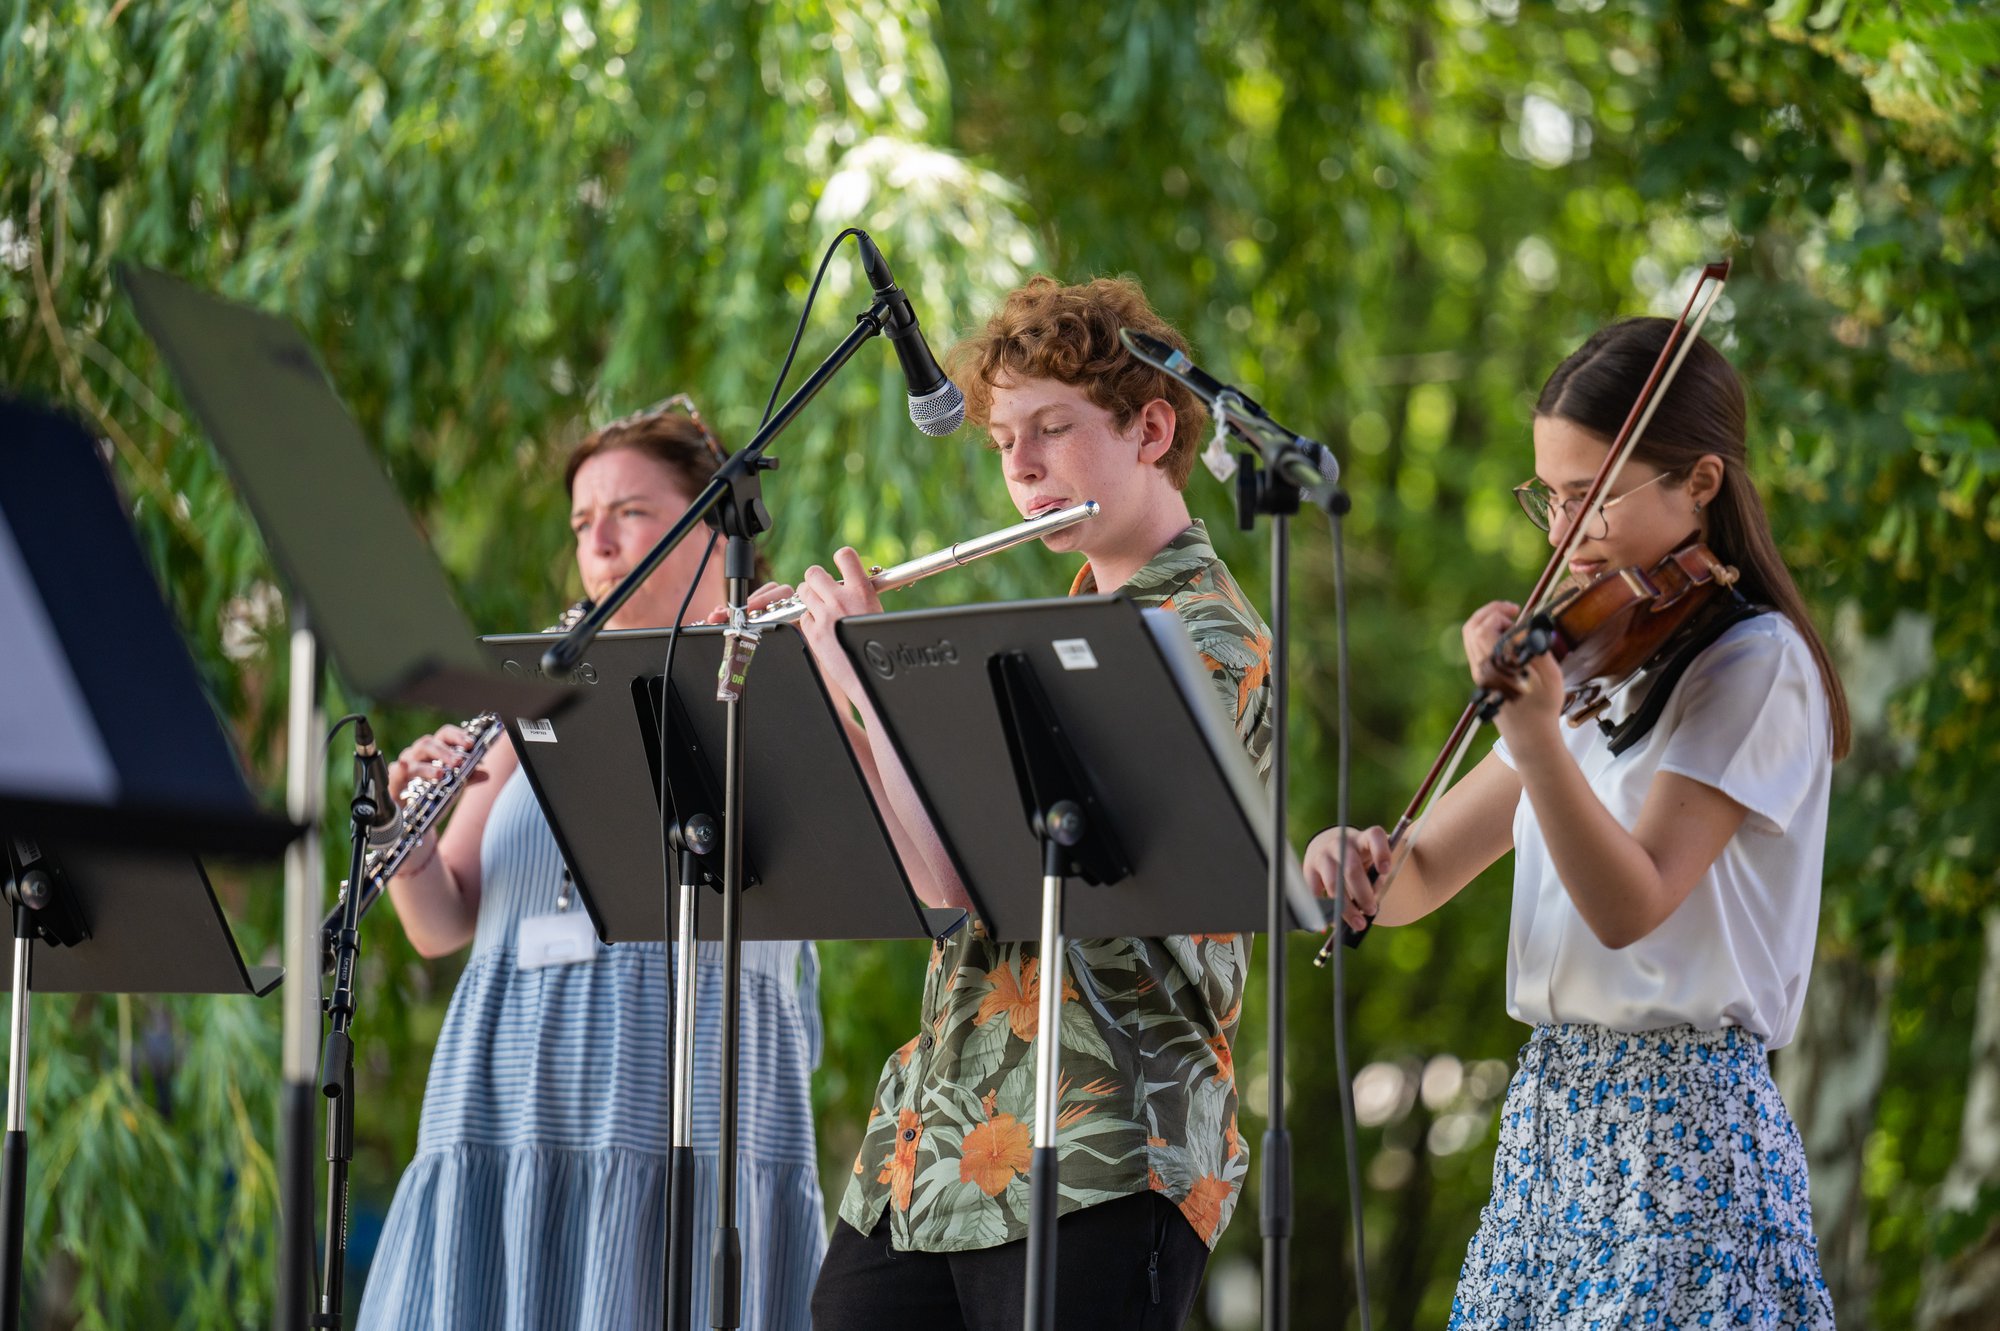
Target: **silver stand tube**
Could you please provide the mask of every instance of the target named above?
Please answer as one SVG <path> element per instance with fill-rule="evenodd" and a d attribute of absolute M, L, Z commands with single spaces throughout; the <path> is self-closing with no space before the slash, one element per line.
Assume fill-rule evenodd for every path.
<path fill-rule="evenodd" d="M 4 1214 L 0 1214 L 0 1264 L 0 1331 L 14 1331 L 22 1325 L 23 1282 L 22 1277 L 25 1236 L 25 1189 L 27 1164 L 26 1101 L 28 1074 L 29 1004 L 32 943 L 29 906 L 17 900 L 10 911 L 15 929 L 7 1116 L 4 1148 L 0 1150 L 0 1194 L 4 1194 Z M 12 892 L 27 898 L 26 884 L 12 884 Z"/>
<path fill-rule="evenodd" d="M 1065 945 L 1063 915 L 1066 868 L 1065 847 L 1077 844 L 1085 831 L 1082 809 L 1064 799 L 1038 817 L 1038 830 L 1043 840 L 1044 860 L 1033 1144 L 1031 1161 L 1024 1311 L 1025 1331 L 1053 1331 L 1056 1326 L 1057 1266 L 1056 1234 L 1059 1209 L 1058 1142 L 1061 1004 L 1065 977 Z"/>
<path fill-rule="evenodd" d="M 1060 1048 L 1061 992 L 1064 981 L 1064 938 L 1061 927 L 1065 878 L 1058 873 L 1044 876 L 1036 1063 L 1036 1099 L 1033 1147 L 1053 1149 L 1057 1143 L 1058 1096 Z"/>
<path fill-rule="evenodd" d="M 669 946 L 667 961 L 673 984 L 671 1075 L 671 1117 L 668 1150 L 668 1191 L 663 1225 L 665 1247 L 664 1324 L 668 1331 L 690 1331 L 692 1324 L 695 1165 L 692 1094 L 697 989 L 696 928 L 700 873 L 696 864 L 697 852 L 686 843 L 679 850 L 676 946 Z M 683 829 L 678 840 L 700 843 L 703 854 L 715 837 L 712 821 L 698 817 L 701 827 Z"/>
<path fill-rule="evenodd" d="M 307 830 L 288 848 L 285 859 L 284 955 L 287 980 L 283 995 L 280 1193 L 282 1222 L 276 1326 L 289 1330 L 306 1328 L 317 1295 L 314 1268 L 314 1133 L 318 1098 L 315 1063 L 319 1042 L 320 906 L 323 872 L 319 827 L 325 777 L 320 738 L 324 728 L 319 651 L 302 603 L 295 598 L 291 605 L 292 620 L 287 738 L 287 801 L 289 818 Z"/>
<path fill-rule="evenodd" d="M 14 941 L 11 1021 L 6 1131 L 10 1133 L 24 1132 L 26 1123 L 27 1055 L 29 1032 L 30 976 L 33 941 L 27 937 L 16 937 Z"/>

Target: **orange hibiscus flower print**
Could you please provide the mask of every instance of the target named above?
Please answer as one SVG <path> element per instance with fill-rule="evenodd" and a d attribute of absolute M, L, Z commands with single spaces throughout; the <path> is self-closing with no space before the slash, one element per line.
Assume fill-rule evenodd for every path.
<path fill-rule="evenodd" d="M 1218 1036 L 1206 1040 L 1216 1060 L 1218 1077 L 1225 1082 L 1233 1082 L 1234 1073 L 1233 1062 L 1233 1053 L 1227 1036 Z"/>
<path fill-rule="evenodd" d="M 1022 961 L 1018 980 L 1011 964 L 1006 963 L 987 973 L 986 980 L 993 988 L 982 1000 L 974 1017 L 974 1025 L 982 1026 L 995 1017 L 1005 1014 L 1014 1037 L 1030 1043 L 1037 1035 L 1039 1024 L 1039 958 L 1027 958 Z M 1079 997 L 1079 993 L 1065 976 L 1063 1001 L 1072 1001 Z"/>
<path fill-rule="evenodd" d="M 1253 664 L 1243 672 L 1238 681 L 1238 697 L 1235 716 L 1239 719 L 1247 712 L 1251 697 L 1257 689 L 1268 682 L 1270 672 L 1271 640 L 1267 634 L 1254 635 L 1242 638 L 1243 645 L 1254 657 Z"/>
<path fill-rule="evenodd" d="M 1212 1241 L 1221 1220 L 1221 1207 L 1230 1195 L 1229 1183 L 1212 1175 L 1205 1175 L 1196 1181 L 1187 1198 L 1180 1203 L 1183 1213 L 1205 1243 Z"/>
<path fill-rule="evenodd" d="M 989 1197 L 997 1196 L 1017 1175 L 1026 1175 L 1031 1159 L 1029 1126 L 1006 1114 L 1001 1114 L 969 1131 L 963 1140 L 959 1180 L 975 1184 Z"/>
<path fill-rule="evenodd" d="M 885 1158 L 876 1182 L 892 1184 L 892 1201 L 899 1211 L 908 1211 L 914 1180 L 917 1149 L 922 1133 L 921 1119 L 913 1109 L 899 1110 L 898 1129 L 892 1156 Z"/>

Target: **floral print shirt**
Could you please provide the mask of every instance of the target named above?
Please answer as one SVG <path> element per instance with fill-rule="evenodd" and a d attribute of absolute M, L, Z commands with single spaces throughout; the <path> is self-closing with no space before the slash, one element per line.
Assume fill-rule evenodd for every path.
<path fill-rule="evenodd" d="M 1248 1171 L 1248 1151 L 1239 1134 L 1232 1048 L 1248 970 L 1248 939 L 1235 934 L 1069 941 L 1062 1006 L 1058 1149 L 1061 1214 L 1151 1189 L 1172 1199 L 1211 1248 L 1230 1219 Z M 839 1217 L 867 1235 L 888 1207 L 894 1248 L 938 1252 L 976 1250 L 1022 1239 L 1027 1231 L 1039 994 L 1037 943 L 996 943 L 968 928 L 933 946 L 918 1033 L 887 1060 Z M 1179 613 L 1259 774 L 1268 776 L 1270 735 L 1269 630 L 1220 561 L 1198 520 L 1166 546 L 1120 590 L 1137 605 L 1168 607 Z M 1087 564 L 1071 592 L 1097 591 Z"/>

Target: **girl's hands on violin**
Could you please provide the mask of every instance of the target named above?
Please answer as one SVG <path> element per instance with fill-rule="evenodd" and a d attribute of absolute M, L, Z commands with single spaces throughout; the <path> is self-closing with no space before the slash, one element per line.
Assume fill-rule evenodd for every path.
<path fill-rule="evenodd" d="M 1516 674 L 1504 670 L 1493 660 L 1494 649 L 1521 613 L 1516 603 L 1495 600 L 1480 608 L 1466 621 L 1461 634 L 1474 681 L 1482 687 L 1498 690 L 1508 697 L 1494 721 L 1512 751 L 1518 752 L 1548 743 L 1561 747 L 1559 721 L 1566 690 L 1560 668 L 1548 652 L 1531 658 L 1525 669 Z"/>
<path fill-rule="evenodd" d="M 1307 884 L 1318 898 L 1333 899 L 1339 877 L 1342 840 L 1347 840 L 1346 895 L 1342 917 L 1352 930 L 1361 931 L 1379 908 L 1377 885 L 1370 877 L 1371 871 L 1378 874 L 1388 871 L 1392 855 L 1386 831 L 1380 825 L 1360 830 L 1335 826 L 1318 833 L 1309 844 L 1301 862 Z"/>

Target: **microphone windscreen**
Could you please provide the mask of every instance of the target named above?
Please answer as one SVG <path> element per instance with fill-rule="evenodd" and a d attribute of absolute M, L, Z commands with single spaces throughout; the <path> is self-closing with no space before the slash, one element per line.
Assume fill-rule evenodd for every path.
<path fill-rule="evenodd" d="M 965 417 L 965 399 L 958 387 L 948 379 L 940 387 L 923 396 L 911 395 L 908 399 L 910 418 L 919 430 L 928 436 L 941 437 L 952 434 L 963 424 Z"/>

